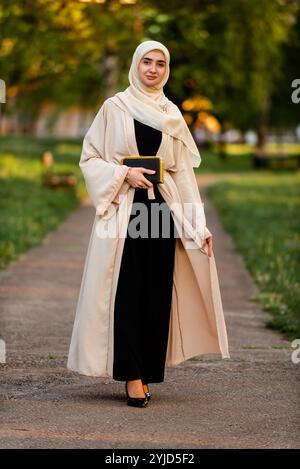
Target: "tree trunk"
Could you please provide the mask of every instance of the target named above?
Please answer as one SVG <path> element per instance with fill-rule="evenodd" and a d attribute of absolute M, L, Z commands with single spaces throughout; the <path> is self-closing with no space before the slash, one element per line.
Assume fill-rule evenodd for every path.
<path fill-rule="evenodd" d="M 104 81 L 104 100 L 114 95 L 116 91 L 118 78 L 119 66 L 119 59 L 117 55 L 113 53 L 106 49 L 102 62 Z"/>
<path fill-rule="evenodd" d="M 262 103 L 261 108 L 258 114 L 257 123 L 256 129 L 258 138 L 256 146 L 253 157 L 253 168 L 258 169 L 267 168 L 268 164 L 268 160 L 266 154 L 266 146 L 268 127 L 268 116 L 270 105 L 269 99 L 267 96 Z"/>
<path fill-rule="evenodd" d="M 257 131 L 258 139 L 256 149 L 256 153 L 259 155 L 263 155 L 265 152 L 265 147 L 267 138 L 268 126 L 268 117 L 270 105 L 270 102 L 269 97 L 266 97 L 262 104 L 261 108 L 258 115 L 257 124 Z"/>

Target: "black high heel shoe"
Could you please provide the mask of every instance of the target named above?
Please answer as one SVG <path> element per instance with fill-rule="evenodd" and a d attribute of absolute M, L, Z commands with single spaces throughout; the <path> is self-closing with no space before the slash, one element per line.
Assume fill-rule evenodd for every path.
<path fill-rule="evenodd" d="M 148 391 L 143 391 L 145 392 L 145 396 L 146 396 L 149 401 L 151 397 L 151 394 L 149 390 L 148 383 L 147 385 Z"/>
<path fill-rule="evenodd" d="M 148 399 L 145 393 L 145 397 L 143 398 L 130 397 L 128 393 L 127 384 L 127 380 L 125 383 L 125 387 L 127 399 L 127 405 L 137 407 L 146 407 L 148 403 Z"/>

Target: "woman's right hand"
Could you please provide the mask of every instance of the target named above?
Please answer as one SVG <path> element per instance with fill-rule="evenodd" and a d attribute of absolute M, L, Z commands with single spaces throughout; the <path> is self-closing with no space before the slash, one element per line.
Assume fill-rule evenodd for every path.
<path fill-rule="evenodd" d="M 153 187 L 153 185 L 142 173 L 153 174 L 156 172 L 155 170 L 147 169 L 143 167 L 130 167 L 126 177 L 126 180 L 132 187 L 137 188 L 148 188 L 146 189 Z"/>

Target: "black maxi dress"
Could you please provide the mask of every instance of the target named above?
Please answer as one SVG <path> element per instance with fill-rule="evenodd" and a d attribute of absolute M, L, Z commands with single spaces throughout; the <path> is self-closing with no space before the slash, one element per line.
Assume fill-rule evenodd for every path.
<path fill-rule="evenodd" d="M 136 188 L 126 236 L 121 263 L 114 308 L 114 350 L 113 379 L 123 381 L 141 379 L 143 384 L 164 382 L 164 375 L 168 336 L 173 283 L 173 274 L 175 253 L 176 231 L 172 215 L 166 202 L 159 191 L 156 184 L 154 184 L 155 199 L 148 199 L 147 190 L 142 188 Z M 134 119 L 135 133 L 139 154 L 143 156 L 151 156 L 156 155 L 162 139 L 163 133 Z M 140 212 L 135 203 L 143 203 L 147 206 L 148 228 L 145 235 L 145 231 L 141 229 L 142 233 L 139 237 L 130 236 L 129 230 L 130 222 L 136 217 L 141 219 Z M 158 204 L 162 208 L 159 218 L 151 218 L 151 204 Z M 154 234 L 151 238 L 152 229 Z"/>

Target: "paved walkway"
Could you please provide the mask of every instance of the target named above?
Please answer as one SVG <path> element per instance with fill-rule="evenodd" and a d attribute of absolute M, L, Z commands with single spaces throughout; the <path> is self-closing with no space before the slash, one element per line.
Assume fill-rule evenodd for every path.
<path fill-rule="evenodd" d="M 123 383 L 105 378 L 93 378 L 81 376 L 66 369 L 66 361 L 85 256 L 95 209 L 85 205 L 73 213 L 57 231 L 50 234 L 41 246 L 33 249 L 0 274 L 0 335 L 7 343 L 7 364 L 0 364 L 1 405 L 0 410 L 0 448 L 279 448 L 299 448 L 299 366 L 291 362 L 291 345 L 278 334 L 265 328 L 264 321 L 270 316 L 249 299 L 256 289 L 231 241 L 220 224 L 214 208 L 204 195 L 204 187 L 209 181 L 209 176 L 199 180 L 206 213 L 208 226 L 214 235 L 214 247 L 228 331 L 231 359 L 223 360 L 215 356 L 200 356 L 187 361 L 174 368 L 166 368 L 165 382 L 151 385 L 153 398 L 146 409 L 137 409 L 126 406 Z"/>

